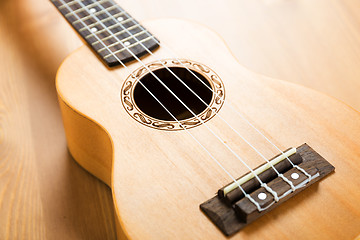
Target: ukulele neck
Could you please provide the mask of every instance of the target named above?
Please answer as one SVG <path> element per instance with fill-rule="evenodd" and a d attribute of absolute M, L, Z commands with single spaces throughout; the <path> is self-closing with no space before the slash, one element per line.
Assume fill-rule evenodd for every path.
<path fill-rule="evenodd" d="M 159 47 L 159 41 L 148 31 L 112 0 L 50 0 L 77 32 L 96 53 L 104 62 L 107 66 L 111 67 L 126 63 L 147 54 L 149 54 L 154 50 Z"/>

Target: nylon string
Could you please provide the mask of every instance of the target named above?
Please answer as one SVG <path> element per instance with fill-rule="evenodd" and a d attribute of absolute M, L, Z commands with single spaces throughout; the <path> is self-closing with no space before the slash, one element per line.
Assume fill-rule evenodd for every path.
<path fill-rule="evenodd" d="M 292 166 L 296 168 L 309 178 L 310 181 L 311 176 L 305 170 L 298 166 L 293 163 L 284 153 L 281 149 L 272 142 L 259 130 L 249 121 L 237 110 L 233 106 L 232 100 L 228 100 L 230 104 L 226 105 L 228 106 L 251 127 L 264 138 L 268 142 L 275 148 L 280 152 L 280 154 L 286 158 Z M 153 38 L 156 43 L 160 46 L 167 49 L 167 51 L 171 53 L 173 58 L 174 58 L 190 73 L 196 78 L 217 97 L 219 97 L 218 93 L 213 90 L 212 88 L 207 85 L 194 73 L 184 64 L 179 60 L 171 49 L 164 44 L 162 44 L 155 38 Z M 156 60 L 160 63 L 173 75 L 180 80 L 182 84 L 186 87 L 201 101 L 206 105 L 208 105 L 199 96 L 180 79 L 165 65 L 160 60 Z M 226 122 L 226 124 L 230 127 L 251 147 L 264 159 L 269 163 L 269 161 L 259 152 L 244 138 L 234 129 Z M 116 7 L 126 15 L 128 19 L 132 19 L 132 23 L 137 23 L 127 12 L 122 10 L 113 0 L 107 0 L 112 2 Z M 290 185 L 293 190 L 295 189 L 291 181 L 286 178 L 286 179 L 274 168 L 272 164 L 270 164 L 278 175 L 279 176 Z M 149 37 L 153 36 L 141 25 L 138 27 L 142 29 L 141 33 L 145 32 Z M 153 54 L 149 49 L 142 45 L 145 50 L 150 54 L 153 55 Z M 222 119 L 219 113 L 215 113 Z M 118 25 L 122 25 L 122 23 L 118 23 Z M 108 38 L 112 36 L 106 37 Z M 137 40 L 136 38 L 133 39 Z"/>
<path fill-rule="evenodd" d="M 275 192 L 259 179 L 259 178 L 253 171 L 229 146 L 225 144 L 223 140 L 219 137 L 199 118 L 188 107 L 149 69 L 147 67 L 128 47 L 123 44 L 121 40 L 112 33 L 107 28 L 97 16 L 94 16 L 106 30 L 122 44 L 124 48 L 130 52 L 136 60 L 142 64 L 177 100 L 185 107 L 214 135 L 251 171 L 264 188 L 274 196 L 275 201 L 279 201 L 279 198 Z M 169 114 L 176 121 L 190 134 L 192 138 L 198 142 L 201 146 L 210 156 L 235 182 L 241 190 L 246 197 L 257 206 L 258 210 L 260 210 L 257 202 L 249 196 L 229 173 L 220 163 L 219 161 L 215 159 L 207 149 L 182 125 L 180 121 L 176 119 L 176 118 L 140 81 L 138 81 L 144 88 Z M 221 114 L 217 114 L 230 128 L 250 146 L 263 158 L 269 163 L 269 161 L 236 130 L 228 124 L 228 122 L 219 115 Z M 204 101 L 177 76 L 166 66 L 159 59 L 158 61 L 185 86 L 201 101 L 208 106 Z M 277 147 L 246 119 L 238 112 L 236 113 L 241 117 L 252 127 L 259 133 L 269 142 L 275 147 L 283 154 L 285 154 Z M 118 60 L 120 64 L 127 68 L 119 59 L 109 48 L 104 42 L 97 37 L 96 33 L 92 34 L 99 40 L 96 42 L 101 42 L 108 51 L 112 53 L 114 57 Z M 291 186 L 291 187 L 294 192 L 294 187 L 291 182 L 276 170 L 272 164 L 270 164 L 271 166 L 280 177 Z M 117 22 L 114 16 L 110 15 L 108 11 L 100 4 L 101 0 L 100 2 L 95 2 L 99 7 L 103 9 L 101 12 L 105 12 L 109 17 L 105 19 L 113 18 Z M 217 94 L 213 89 L 208 86 L 204 83 L 189 69 L 183 64 L 179 61 L 181 64 L 203 84 L 207 87 L 215 94 Z M 139 40 L 129 31 L 120 24 L 119 24 L 129 35 L 139 42 Z M 76 13 L 76 17 L 79 19 L 75 22 L 82 22 L 83 25 L 89 29 L 89 27 L 82 21 Z M 88 6 L 86 6 L 80 2 L 80 4 L 91 16 L 91 12 L 88 11 Z M 154 54 L 148 49 L 140 42 L 143 48 L 147 51 L 152 55 Z M 126 12 L 121 10 L 120 14 L 123 12 L 135 23 L 134 19 L 129 16 Z M 153 36 L 140 25 L 141 29 L 147 33 L 151 37 Z M 287 158 L 294 168 L 295 166 L 287 156 Z M 303 170 L 304 173 L 311 178 L 312 177 Z M 72 10 L 68 6 L 67 7 L 71 12 Z M 160 47 L 160 43 L 154 38 L 159 45 Z M 60 0 L 63 4 L 64 4 L 64 0 Z M 114 3 L 118 8 L 120 7 Z M 300 171 L 301 168 L 297 166 Z M 93 6 L 94 2 L 90 5 Z M 232 107 L 233 111 L 235 109 Z"/>
<path fill-rule="evenodd" d="M 154 76 L 156 80 L 182 104 L 187 110 L 207 128 L 225 147 L 242 163 L 246 166 L 258 181 L 261 185 L 263 187 L 269 192 L 272 194 L 276 202 L 280 200 L 276 192 L 274 191 L 264 183 L 247 163 L 222 139 L 212 130 L 208 127 L 206 123 L 191 110 L 177 95 L 162 82 L 160 78 L 153 73 L 143 62 L 130 50 L 128 46 L 124 46 L 126 45 L 116 36 L 114 36 L 125 49 L 129 51 L 134 58 L 140 63 L 142 64 L 142 66 L 148 70 L 150 74 Z M 130 35 L 132 34 L 124 27 L 120 24 L 119 24 L 123 29 L 125 31 Z M 143 48 L 148 50 L 135 36 L 134 38 L 136 41 L 140 42 Z M 101 22 L 100 23 L 104 29 L 107 29 L 107 26 Z M 184 84 L 182 80 L 175 75 L 174 76 Z M 100 4 L 97 5 L 104 10 L 104 7 Z M 107 30 L 109 34 L 113 35 L 112 31 Z M 173 73 L 170 69 L 166 67 L 169 72 Z M 96 15 L 95 17 L 99 22 L 100 20 Z M 109 16 L 111 15 L 109 12 L 105 13 Z M 79 4 L 85 7 L 85 5 L 81 3 Z M 161 65 L 165 66 L 163 63 Z"/>
<path fill-rule="evenodd" d="M 261 208 L 258 202 L 257 202 L 248 194 L 245 191 L 237 182 L 236 180 L 222 165 L 196 138 L 183 126 L 182 126 L 187 133 L 204 149 L 220 168 L 232 179 L 242 192 L 246 198 L 247 198 L 256 206 L 259 211 L 263 211 L 269 207 L 263 208 Z M 150 91 L 139 81 L 139 82 L 150 95 L 170 114 L 174 119 L 176 121 L 181 125 L 182 125 L 180 121 L 176 119 L 166 107 L 153 95 L 151 91 Z M 121 65 L 128 70 L 128 68 L 114 53 L 114 58 L 116 58 Z M 97 35 L 93 35 L 105 48 L 107 48 L 106 43 L 105 45 Z M 79 17 L 76 13 L 76 18 L 84 25 L 86 25 Z M 64 0 L 58 0 L 64 5 L 66 5 L 66 1 L 65 3 Z M 71 10 L 72 9 L 67 6 L 68 10 L 71 11 Z M 109 48 L 109 52 L 111 52 Z M 138 78 L 136 79 L 139 80 Z"/>
<path fill-rule="evenodd" d="M 259 155 L 270 165 L 277 175 L 283 179 L 286 183 L 290 185 L 293 192 L 296 188 L 291 181 L 282 174 L 280 174 L 274 166 L 269 161 L 266 157 L 262 154 L 248 141 L 226 121 L 219 113 L 215 113 L 215 115 L 218 115 L 221 120 L 229 127 L 244 141 Z M 193 116 L 197 118 L 202 124 L 206 125 L 202 120 L 195 115 L 177 96 L 154 74 L 145 65 L 135 54 L 129 50 L 129 47 L 124 45 L 122 40 L 121 40 L 110 31 L 111 36 L 116 37 L 120 44 L 128 50 L 138 62 L 140 62 L 174 97 L 176 97 L 179 102 L 191 112 Z M 125 31 L 141 45 L 150 55 L 154 56 L 154 54 L 134 35 L 126 28 L 114 17 L 98 2 L 98 6 L 110 17 L 112 17 L 115 22 L 119 22 L 114 25 L 119 25 L 123 29 L 121 32 Z M 205 105 L 208 107 L 210 106 L 196 93 L 187 85 L 170 69 L 159 59 L 155 60 L 158 62 L 166 69 L 176 78 L 193 94 Z M 255 173 L 255 176 L 262 186 L 271 193 L 276 201 L 285 196 L 285 194 L 280 197 L 277 196 L 276 192 L 272 191 L 267 185 L 260 180 Z M 253 173 L 253 170 L 234 152 L 229 148 L 227 144 L 215 134 L 212 130 L 207 127 L 220 141 L 226 145 L 231 152 Z M 202 81 L 193 72 L 186 68 L 190 72 L 205 86 L 213 93 L 218 96 L 216 92 Z M 124 12 L 128 19 L 132 19 L 133 23 L 137 24 L 133 18 L 128 15 L 126 11 L 121 10 L 119 6 L 114 2 L 110 0 L 114 5 L 118 7 L 119 11 Z M 160 47 L 160 42 L 155 39 L 151 34 L 140 25 L 140 28 L 147 33 L 149 37 L 153 38 Z M 310 181 L 311 175 L 307 174 L 305 170 L 297 166 L 297 168 L 303 170 L 302 172 L 308 176 Z M 293 167 L 295 166 L 290 159 L 286 157 Z M 257 129 L 256 129 L 259 133 L 261 132 Z M 280 153 L 284 154 L 281 150 Z M 180 63 L 179 59 L 176 58 Z M 253 129 L 255 127 L 252 125 Z M 103 26 L 105 25 L 101 23 Z M 249 121 L 246 122 L 250 123 Z"/>

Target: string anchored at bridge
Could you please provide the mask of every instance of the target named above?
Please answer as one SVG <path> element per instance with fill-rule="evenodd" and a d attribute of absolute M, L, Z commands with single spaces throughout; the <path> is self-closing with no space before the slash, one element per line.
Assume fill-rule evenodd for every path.
<path fill-rule="evenodd" d="M 274 164 L 274 168 L 283 175 L 287 179 L 289 179 L 295 188 L 294 190 L 289 184 L 276 174 L 273 168 L 269 168 L 258 174 L 258 177 L 270 187 L 279 197 L 278 201 L 274 198 L 273 194 L 262 187 L 257 179 L 253 178 L 247 178 L 248 173 L 236 180 L 241 186 L 259 205 L 261 209 L 260 212 L 256 205 L 243 195 L 239 188 L 234 188 L 229 191 L 226 189 L 233 184 L 230 184 L 218 190 L 218 195 L 201 204 L 200 208 L 219 229 L 227 236 L 234 234 L 258 218 L 270 211 L 306 188 L 332 172 L 335 168 L 328 162 L 310 147 L 306 144 L 301 145 L 303 146 L 298 147 L 296 152 L 289 157 L 294 166 L 284 159 Z M 310 178 L 303 173 L 299 168 L 304 169 L 310 176 Z M 272 163 L 282 155 L 279 155 L 269 161 Z M 254 170 L 264 168 L 265 164 Z M 242 181 L 245 177 L 248 181 Z"/>

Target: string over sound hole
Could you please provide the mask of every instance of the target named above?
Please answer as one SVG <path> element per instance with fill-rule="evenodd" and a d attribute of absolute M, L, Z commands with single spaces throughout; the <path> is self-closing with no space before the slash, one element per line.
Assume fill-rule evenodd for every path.
<path fill-rule="evenodd" d="M 181 130 L 198 126 L 214 117 L 223 105 L 225 98 L 225 93 L 224 86 L 218 75 L 206 66 L 200 63 L 188 60 L 170 59 L 150 63 L 135 70 L 126 80 L 123 85 L 121 92 L 121 100 L 124 108 L 133 119 L 146 126 L 162 130 Z"/>
<path fill-rule="evenodd" d="M 203 112 L 211 102 L 213 94 L 211 85 L 203 76 L 198 73 L 189 71 L 184 68 L 176 67 L 171 67 L 170 70 L 163 68 L 147 74 L 136 84 L 134 91 L 134 101 L 141 111 L 154 118 L 166 121 L 175 121 L 174 117 L 178 120 L 183 120 L 191 118 Z M 193 75 L 194 73 L 198 78 Z"/>

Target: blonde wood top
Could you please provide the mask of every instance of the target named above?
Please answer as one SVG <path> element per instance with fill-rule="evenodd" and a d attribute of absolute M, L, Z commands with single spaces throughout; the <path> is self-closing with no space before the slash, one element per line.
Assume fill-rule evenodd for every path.
<path fill-rule="evenodd" d="M 114 237 L 114 224 L 112 218 L 112 205 L 111 194 L 108 188 L 88 174 L 72 160 L 67 152 L 64 134 L 54 86 L 55 73 L 63 58 L 82 44 L 78 38 L 48 1 L 28 0 L 2 0 L 0 4 L 0 49 L 0 102 L 1 108 L 0 179 L 2 183 L 0 187 L 0 239 L 24 238 L 29 239 L 98 239 L 99 236 L 110 239 Z M 333 0 L 299 1 L 264 0 L 250 1 L 225 1 L 220 5 L 218 1 L 208 1 L 206 6 L 203 1 L 172 1 L 158 0 L 149 2 L 144 0 L 135 1 L 121 0 L 120 4 L 140 21 L 161 17 L 175 17 L 191 19 L 207 25 L 221 34 L 242 64 L 257 72 L 308 86 L 333 95 L 359 110 L 359 98 L 357 93 L 359 73 L 359 11 L 359 2 L 355 0 L 337 1 Z"/>
<path fill-rule="evenodd" d="M 240 63 L 251 70 L 267 76 L 292 82 L 326 93 L 346 103 L 359 111 L 360 107 L 360 99 L 358 95 L 360 72 L 360 54 L 360 29 L 358 25 L 360 21 L 360 13 L 354 9 L 359 9 L 359 2 L 355 0 L 316 0 L 312 1 L 260 0 L 251 1 L 243 0 L 209 1 L 171 1 L 155 0 L 150 2 L 142 1 L 144 8 L 139 8 L 139 1 L 118 1 L 127 11 L 141 20 L 163 17 L 170 17 L 183 18 L 199 22 L 216 31 L 225 41 Z"/>
<path fill-rule="evenodd" d="M 360 178 L 358 174 L 360 170 L 359 154 L 360 144 L 360 115 L 345 105 L 327 96 L 295 84 L 269 78 L 249 71 L 237 63 L 217 35 L 199 25 L 172 19 L 143 23 L 149 30 L 155 33 L 183 59 L 190 59 L 210 67 L 221 77 L 225 85 L 227 101 L 218 115 L 206 123 L 206 127 L 202 125 L 189 130 L 233 176 L 240 176 L 248 170 L 227 150 L 207 128 L 209 127 L 253 168 L 264 162 L 261 158 L 236 136 L 235 132 L 224 123 L 223 118 L 236 129 L 266 157 L 270 158 L 278 152 L 250 128 L 227 106 L 231 102 L 236 104 L 235 108 L 243 114 L 269 138 L 282 149 L 307 143 L 336 167 L 336 173 L 321 182 L 275 210 L 232 237 L 234 239 L 276 239 L 281 236 L 288 239 L 301 235 L 305 238 L 350 239 L 358 235 L 360 224 L 358 200 L 360 196 L 357 190 L 360 185 Z M 62 65 L 57 75 L 57 88 L 62 99 L 85 116 L 98 123 L 107 131 L 113 143 L 113 159 L 112 186 L 117 216 L 128 237 L 135 239 L 220 239 L 224 236 L 209 221 L 199 209 L 199 204 L 213 196 L 216 191 L 230 181 L 229 176 L 220 169 L 186 131 L 166 131 L 156 130 L 142 125 L 130 117 L 123 109 L 119 95 L 120 88 L 127 76 L 142 64 L 133 62 L 127 69 L 119 68 L 110 71 L 101 64 L 97 64 L 98 60 L 85 46 L 71 55 Z M 167 59 L 172 56 L 163 48 L 159 48 L 155 54 L 143 60 L 147 63 L 160 59 Z M 187 37 L 180 37 L 180 31 L 172 33 L 172 27 L 181 30 Z M 87 64 L 83 64 L 82 59 L 87 59 Z"/>

